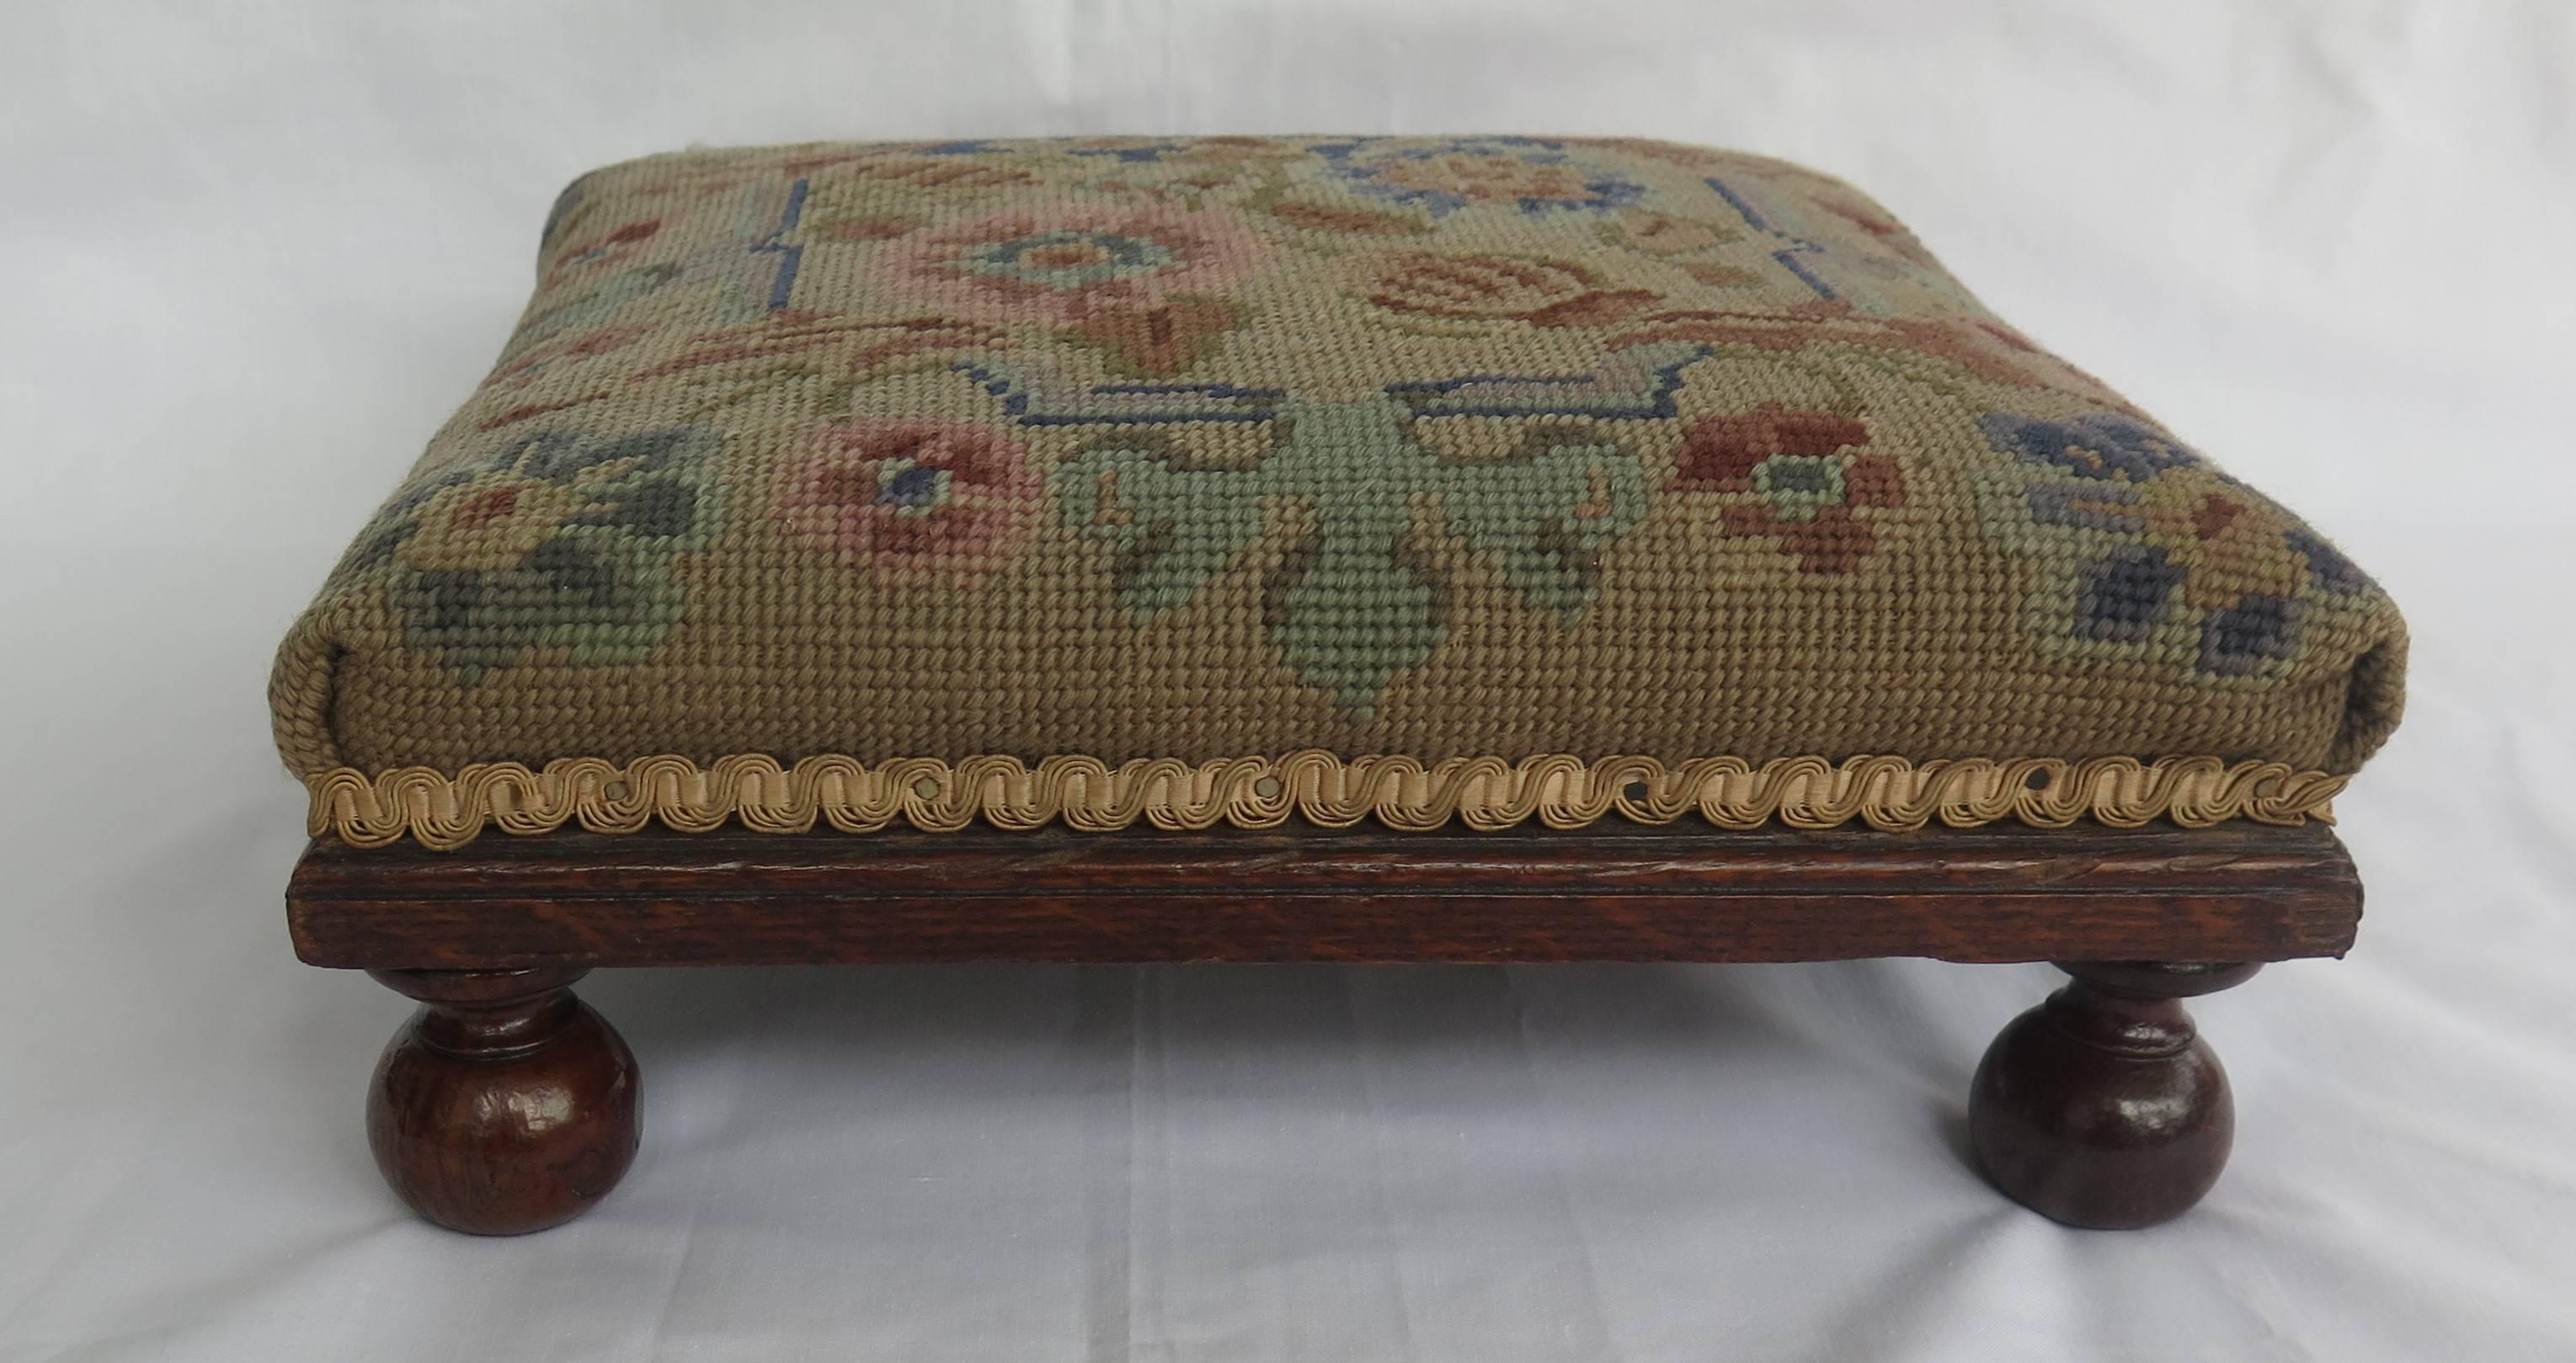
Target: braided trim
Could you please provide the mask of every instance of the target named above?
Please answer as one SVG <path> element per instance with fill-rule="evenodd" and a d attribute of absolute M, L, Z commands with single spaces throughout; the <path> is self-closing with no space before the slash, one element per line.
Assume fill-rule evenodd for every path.
<path fill-rule="evenodd" d="M 1059 819 L 1076 830 L 1116 830 L 1143 820 L 1160 829 L 1279 826 L 1293 814 L 1319 826 L 1347 827 L 1370 817 L 1400 831 L 1438 828 L 1454 818 L 1480 830 L 1537 820 L 1553 829 L 1583 827 L 1615 813 L 1642 824 L 1668 824 L 1694 811 L 1719 828 L 1754 829 L 1773 820 L 1811 830 L 1860 820 L 1879 830 L 1913 831 L 1936 821 L 1959 828 L 2009 820 L 2061 828 L 2087 816 L 2113 827 L 2139 827 L 2162 817 L 2193 828 L 2241 817 L 2279 825 L 2331 818 L 2330 803 L 2349 778 L 2267 761 L 2226 762 L 2216 757 L 1910 761 L 1890 756 L 1778 758 L 1757 767 L 1735 758 L 1699 758 L 1671 767 L 1649 757 L 1452 758 L 1427 766 L 1411 756 L 1343 756 L 1311 749 L 1278 758 L 1239 757 L 1194 764 L 1166 757 L 1110 765 L 1083 755 L 1046 757 L 1033 769 L 1011 756 L 898 759 L 871 766 L 846 756 L 813 756 L 786 768 L 763 754 L 727 756 L 704 768 L 683 756 L 649 756 L 621 765 L 599 758 L 557 759 L 538 771 L 517 763 L 471 764 L 453 776 L 422 766 L 369 775 L 346 767 L 310 776 L 309 832 L 372 848 L 410 836 L 434 850 L 464 846 L 489 823 L 513 834 L 548 833 L 572 821 L 591 833 L 632 833 L 655 821 L 677 831 L 708 831 L 734 820 L 757 832 L 807 832 L 820 822 L 849 833 L 877 831 L 900 819 L 921 830 L 956 831 L 980 818 L 1003 829 L 1033 829 Z"/>

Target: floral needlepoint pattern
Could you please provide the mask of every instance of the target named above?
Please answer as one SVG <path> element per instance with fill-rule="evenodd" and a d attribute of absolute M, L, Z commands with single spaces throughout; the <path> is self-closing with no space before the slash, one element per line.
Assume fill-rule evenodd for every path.
<path fill-rule="evenodd" d="M 564 649 L 576 667 L 634 662 L 650 655 L 684 614 L 685 592 L 672 571 L 678 555 L 707 547 L 720 523 L 726 495 L 709 467 L 722 441 L 704 427 L 680 426 L 629 434 L 558 431 L 523 437 L 409 490 L 381 511 L 334 578 L 350 582 L 381 575 L 385 604 L 400 623 L 406 648 L 435 656 L 467 686 L 535 649 Z"/>
<path fill-rule="evenodd" d="M 1563 211 L 1611 211 L 1640 202 L 1645 188 L 1615 171 L 1586 164 L 1567 152 L 1565 142 L 1521 137 L 1474 137 L 1449 139 L 1360 139 L 1315 147 L 1352 190 L 1364 196 L 1419 207 L 1436 218 L 1479 205 L 1511 206 L 1531 216 Z"/>
<path fill-rule="evenodd" d="M 2406 635 L 2386 595 L 2311 529 L 2179 443 L 2109 388 L 1995 318 L 1884 207 L 1833 177 L 1746 152 L 1587 136 L 1197 136 L 1158 134 L 690 148 L 585 174 L 547 214 L 529 300 L 507 345 L 298 624 L 277 675 L 280 744 L 303 772 L 685 754 L 691 761 L 958 762 L 925 793 L 915 772 L 885 788 L 918 810 L 1034 795 L 971 764 L 993 754 L 1084 756 L 1135 773 L 1305 749 L 1410 762 L 1632 753 L 1702 771 L 1699 758 L 2221 758 L 2347 773 L 2396 722 Z M 1541 800 L 1679 812 L 1688 790 L 1543 782 Z M 767 802 L 777 787 L 710 775 L 704 789 Z M 1869 787 L 1919 821 L 1929 788 Z M 1088 819 L 1110 787 L 1074 781 Z M 1268 802 L 1314 794 L 1282 772 Z"/>
<path fill-rule="evenodd" d="M 1604 289 L 1596 273 L 1577 263 L 1536 257 L 1408 252 L 1376 262 L 1365 272 L 1361 293 L 1372 304 L 1396 313 L 1472 323 L 1521 323 L 1541 327 L 1607 326 L 1627 321 L 1655 305 L 1659 296 L 1651 291 Z"/>
<path fill-rule="evenodd" d="M 1684 257 L 1716 251 L 1741 238 L 1741 232 L 1720 224 L 1651 211 L 1631 209 L 1615 214 L 1608 229 L 1617 243 L 1653 256 L 1667 258 Z"/>
<path fill-rule="evenodd" d="M 1772 262 L 1817 298 L 1841 302 L 1864 314 L 1882 316 L 1923 312 L 1974 313 L 1975 302 L 1935 266 L 1912 236 L 1847 187 L 1818 175 L 1775 167 L 1766 173 L 1706 177 L 1704 183 L 1764 246 Z"/>
<path fill-rule="evenodd" d="M 1167 438 L 1109 437 L 1063 467 L 1054 481 L 1064 524 L 1114 548 L 1118 598 L 1138 619 L 1152 619 L 1189 601 L 1261 537 L 1268 505 L 1289 501 L 1312 511 L 1314 531 L 1290 551 L 1265 582 L 1263 619 L 1287 666 L 1308 684 L 1330 692 L 1354 721 L 1366 721 L 1390 680 L 1427 659 L 1447 633 L 1451 594 L 1415 546 L 1417 516 L 1436 512 L 1444 532 L 1498 558 L 1503 579 L 1528 604 L 1574 619 L 1598 590 L 1600 552 L 1644 518 L 1646 489 L 1641 467 L 1615 441 L 1572 428 L 1535 430 L 1514 455 L 1501 461 L 1449 462 L 1420 446 L 1406 433 L 1403 406 L 1384 399 L 1290 407 L 1279 413 L 1286 444 L 1252 468 L 1203 468 Z"/>
<path fill-rule="evenodd" d="M 802 178 L 785 184 L 742 186 L 667 213 L 615 218 L 596 226 L 586 220 L 594 201 L 571 193 L 549 226 L 549 244 L 536 301 L 503 352 L 504 364 L 536 346 L 620 320 L 637 307 L 683 297 L 730 320 L 745 320 L 788 306 L 801 265 L 803 248 L 796 237 L 810 185 Z"/>
<path fill-rule="evenodd" d="M 2201 464 L 2198 454 L 2158 431 L 2122 415 L 2092 414 L 2066 422 L 1992 413 L 1980 420 L 1989 442 L 2031 464 L 2053 467 L 2088 480 L 2143 484 L 2167 470 Z"/>
<path fill-rule="evenodd" d="M 2374 586 L 2315 533 L 2163 432 L 2122 414 L 2091 414 L 2061 421 L 1995 411 L 1979 421 L 1990 446 L 2013 462 L 1994 499 L 2005 541 L 2052 562 L 2074 564 L 2033 598 L 2032 623 L 2042 634 L 2078 643 L 2167 654 L 2214 679 L 2272 675 L 2296 659 L 2312 614 L 2320 609 L 2351 610 Z"/>
<path fill-rule="evenodd" d="M 1218 290 L 1260 265 L 1273 249 L 1259 235 L 1229 215 L 1162 208 L 1070 203 L 1039 209 L 1015 209 L 959 225 L 933 228 L 895 242 L 878 263 L 879 277 L 893 289 L 936 300 L 953 315 L 1004 322 L 1044 319 L 1066 327 L 1107 314 L 1149 311 L 1177 295 Z"/>
<path fill-rule="evenodd" d="M 1027 468 L 1025 447 L 987 426 L 937 421 L 869 421 L 825 428 L 813 437 L 804 455 L 789 464 L 776 513 L 789 532 L 850 568 L 865 568 L 893 581 L 923 579 L 944 570 L 963 583 L 979 579 L 1024 527 L 1040 482 Z"/>
<path fill-rule="evenodd" d="M 1829 411 L 1785 411 L 1777 404 L 1763 404 L 1747 414 L 1707 417 L 1694 424 L 1677 459 L 1673 489 L 1731 494 L 1719 524 L 1728 536 L 1770 536 L 1809 573 L 1839 574 L 1854 569 L 1875 547 L 1876 531 L 1858 511 L 1896 507 L 1904 502 L 1903 477 L 1894 457 L 1860 450 L 1871 438 L 1864 422 Z"/>
<path fill-rule="evenodd" d="M 1098 347 L 1111 357 L 1113 369 L 1136 378 L 1162 378 L 1176 375 L 1212 353 L 1225 336 L 1245 317 L 1244 309 L 1220 299 L 1181 294 L 1145 308 L 1099 312 L 1072 327 L 1065 335 L 1076 342 Z"/>
<path fill-rule="evenodd" d="M 1607 353 L 1591 374 L 1492 374 L 1388 383 L 1375 396 L 1339 401 L 1298 398 L 1280 390 L 1224 384 L 1116 384 L 1085 387 L 1039 368 L 960 366 L 1016 419 L 1030 426 L 1100 425 L 1128 428 L 1100 439 L 1057 468 L 1050 481 L 1062 525 L 1085 539 L 1108 543 L 1118 599 L 1138 621 L 1150 621 L 1188 602 L 1253 548 L 1277 505 L 1304 508 L 1314 527 L 1267 576 L 1260 615 L 1283 664 L 1303 683 L 1331 694 L 1352 723 L 1368 722 L 1388 684 L 1429 658 L 1448 634 L 1453 592 L 1422 551 L 1421 517 L 1497 562 L 1502 579 L 1526 603 L 1573 623 L 1599 592 L 1606 550 L 1647 518 L 1649 485 L 1636 455 L 1593 423 L 1669 418 L 1683 371 L 1709 353 L 1692 343 L 1656 343 Z M 1423 446 L 1412 427 L 1421 418 L 1537 418 L 1501 457 L 1451 458 Z M 1195 442 L 1226 426 L 1267 427 L 1270 448 L 1252 461 L 1212 456 Z"/>

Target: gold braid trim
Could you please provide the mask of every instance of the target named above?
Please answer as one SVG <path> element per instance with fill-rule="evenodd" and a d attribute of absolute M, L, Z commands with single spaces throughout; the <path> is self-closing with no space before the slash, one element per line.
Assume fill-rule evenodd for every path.
<path fill-rule="evenodd" d="M 1786 757 L 1755 766 L 1734 758 L 1698 758 L 1671 768 L 1649 757 L 1452 758 L 1427 766 L 1411 756 L 1341 756 L 1311 749 L 1278 758 L 1240 757 L 1195 764 L 1163 757 L 1110 766 L 1090 756 L 1049 756 L 1032 769 L 1013 756 L 896 759 L 872 767 L 847 756 L 811 756 L 786 769 L 767 755 L 726 756 L 708 767 L 668 754 L 618 764 L 599 758 L 556 759 L 539 772 L 517 763 L 470 764 L 453 777 L 423 766 L 373 776 L 346 767 L 310 776 L 310 832 L 377 847 L 410 835 L 434 850 L 461 847 L 490 823 L 516 835 L 549 832 L 572 820 L 593 833 L 635 832 L 655 820 L 677 831 L 707 831 L 735 819 L 757 832 L 807 832 L 820 821 L 846 833 L 877 831 L 900 819 L 921 830 L 956 831 L 981 818 L 1003 829 L 1033 829 L 1058 819 L 1079 830 L 1116 830 L 1143 820 L 1160 829 L 1279 826 L 1294 814 L 1318 826 L 1347 827 L 1372 816 L 1396 830 L 1434 829 L 1455 818 L 1476 829 L 1500 829 L 1535 818 L 1552 829 L 1580 828 L 1615 813 L 1644 824 L 1668 824 L 1694 811 L 1719 828 L 1748 829 L 1776 820 L 1797 828 L 1831 828 L 1858 819 L 1885 831 L 2012 821 L 2057 828 L 2087 817 L 2120 828 L 2166 819 L 2194 828 L 2242 817 L 2279 825 L 2330 817 L 2330 802 L 2349 778 L 2268 762 L 2228 763 L 2216 757 L 1908 761 L 1898 757 Z"/>

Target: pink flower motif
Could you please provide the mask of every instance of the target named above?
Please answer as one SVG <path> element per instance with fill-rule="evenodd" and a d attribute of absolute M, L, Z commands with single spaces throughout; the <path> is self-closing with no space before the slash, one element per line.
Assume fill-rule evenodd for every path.
<path fill-rule="evenodd" d="M 894 289 L 934 299 L 947 313 L 990 321 L 1043 320 L 1059 326 L 1074 324 L 1100 314 L 1148 309 L 1176 294 L 1213 291 L 1240 278 L 1267 260 L 1273 248 L 1246 224 L 1223 213 L 1185 211 L 1162 206 L 1065 204 L 999 213 L 973 222 L 924 229 L 889 245 L 875 263 L 879 281 Z"/>
<path fill-rule="evenodd" d="M 789 532 L 850 568 L 865 568 L 892 580 L 913 580 L 951 569 L 965 583 L 981 578 L 1001 549 L 1021 535 L 1033 513 L 1041 481 L 1027 468 L 1025 447 L 987 426 L 943 421 L 870 420 L 826 427 L 809 438 L 805 451 L 787 467 L 775 513 Z"/>

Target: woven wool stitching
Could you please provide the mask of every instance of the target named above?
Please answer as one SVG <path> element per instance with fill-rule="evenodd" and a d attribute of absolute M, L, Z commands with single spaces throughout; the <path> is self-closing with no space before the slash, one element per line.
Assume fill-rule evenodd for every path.
<path fill-rule="evenodd" d="M 1985 310 L 1883 208 L 1836 180 L 1757 156 L 1619 139 L 1298 137 L 836 144 L 673 153 L 585 175 L 547 216 L 535 298 L 492 372 L 362 534 L 280 653 L 271 697 L 289 766 L 330 788 L 402 773 L 403 808 L 523 823 L 519 779 L 450 788 L 501 759 L 683 760 L 712 771 L 814 753 L 933 762 L 949 773 L 1024 753 L 933 822 L 1265 818 L 1266 804 L 1210 805 L 1165 776 L 1125 782 L 1113 806 L 1039 782 L 1049 753 L 1176 772 L 1305 749 L 1423 766 L 1639 752 L 1720 790 L 1752 778 L 1694 765 L 1734 753 L 1749 772 L 1895 752 L 1923 773 L 1962 753 L 2055 753 L 2103 784 L 2086 817 L 2264 817 L 2262 800 L 2202 802 L 2206 786 L 2082 762 L 2157 753 L 2229 754 L 2307 784 L 2350 772 L 2396 723 L 2405 632 L 2383 592 L 2317 533 Z M 1432 794 L 1300 801 L 1301 818 L 1558 820 L 1579 814 L 1487 771 L 1464 807 Z M 796 819 L 762 779 L 616 818 Z M 1953 814 L 1881 779 L 1839 816 L 1908 827 Z M 810 818 L 865 827 L 876 812 L 843 774 L 816 786 Z M 1972 808 L 2043 823 L 2069 807 L 2060 788 Z"/>

